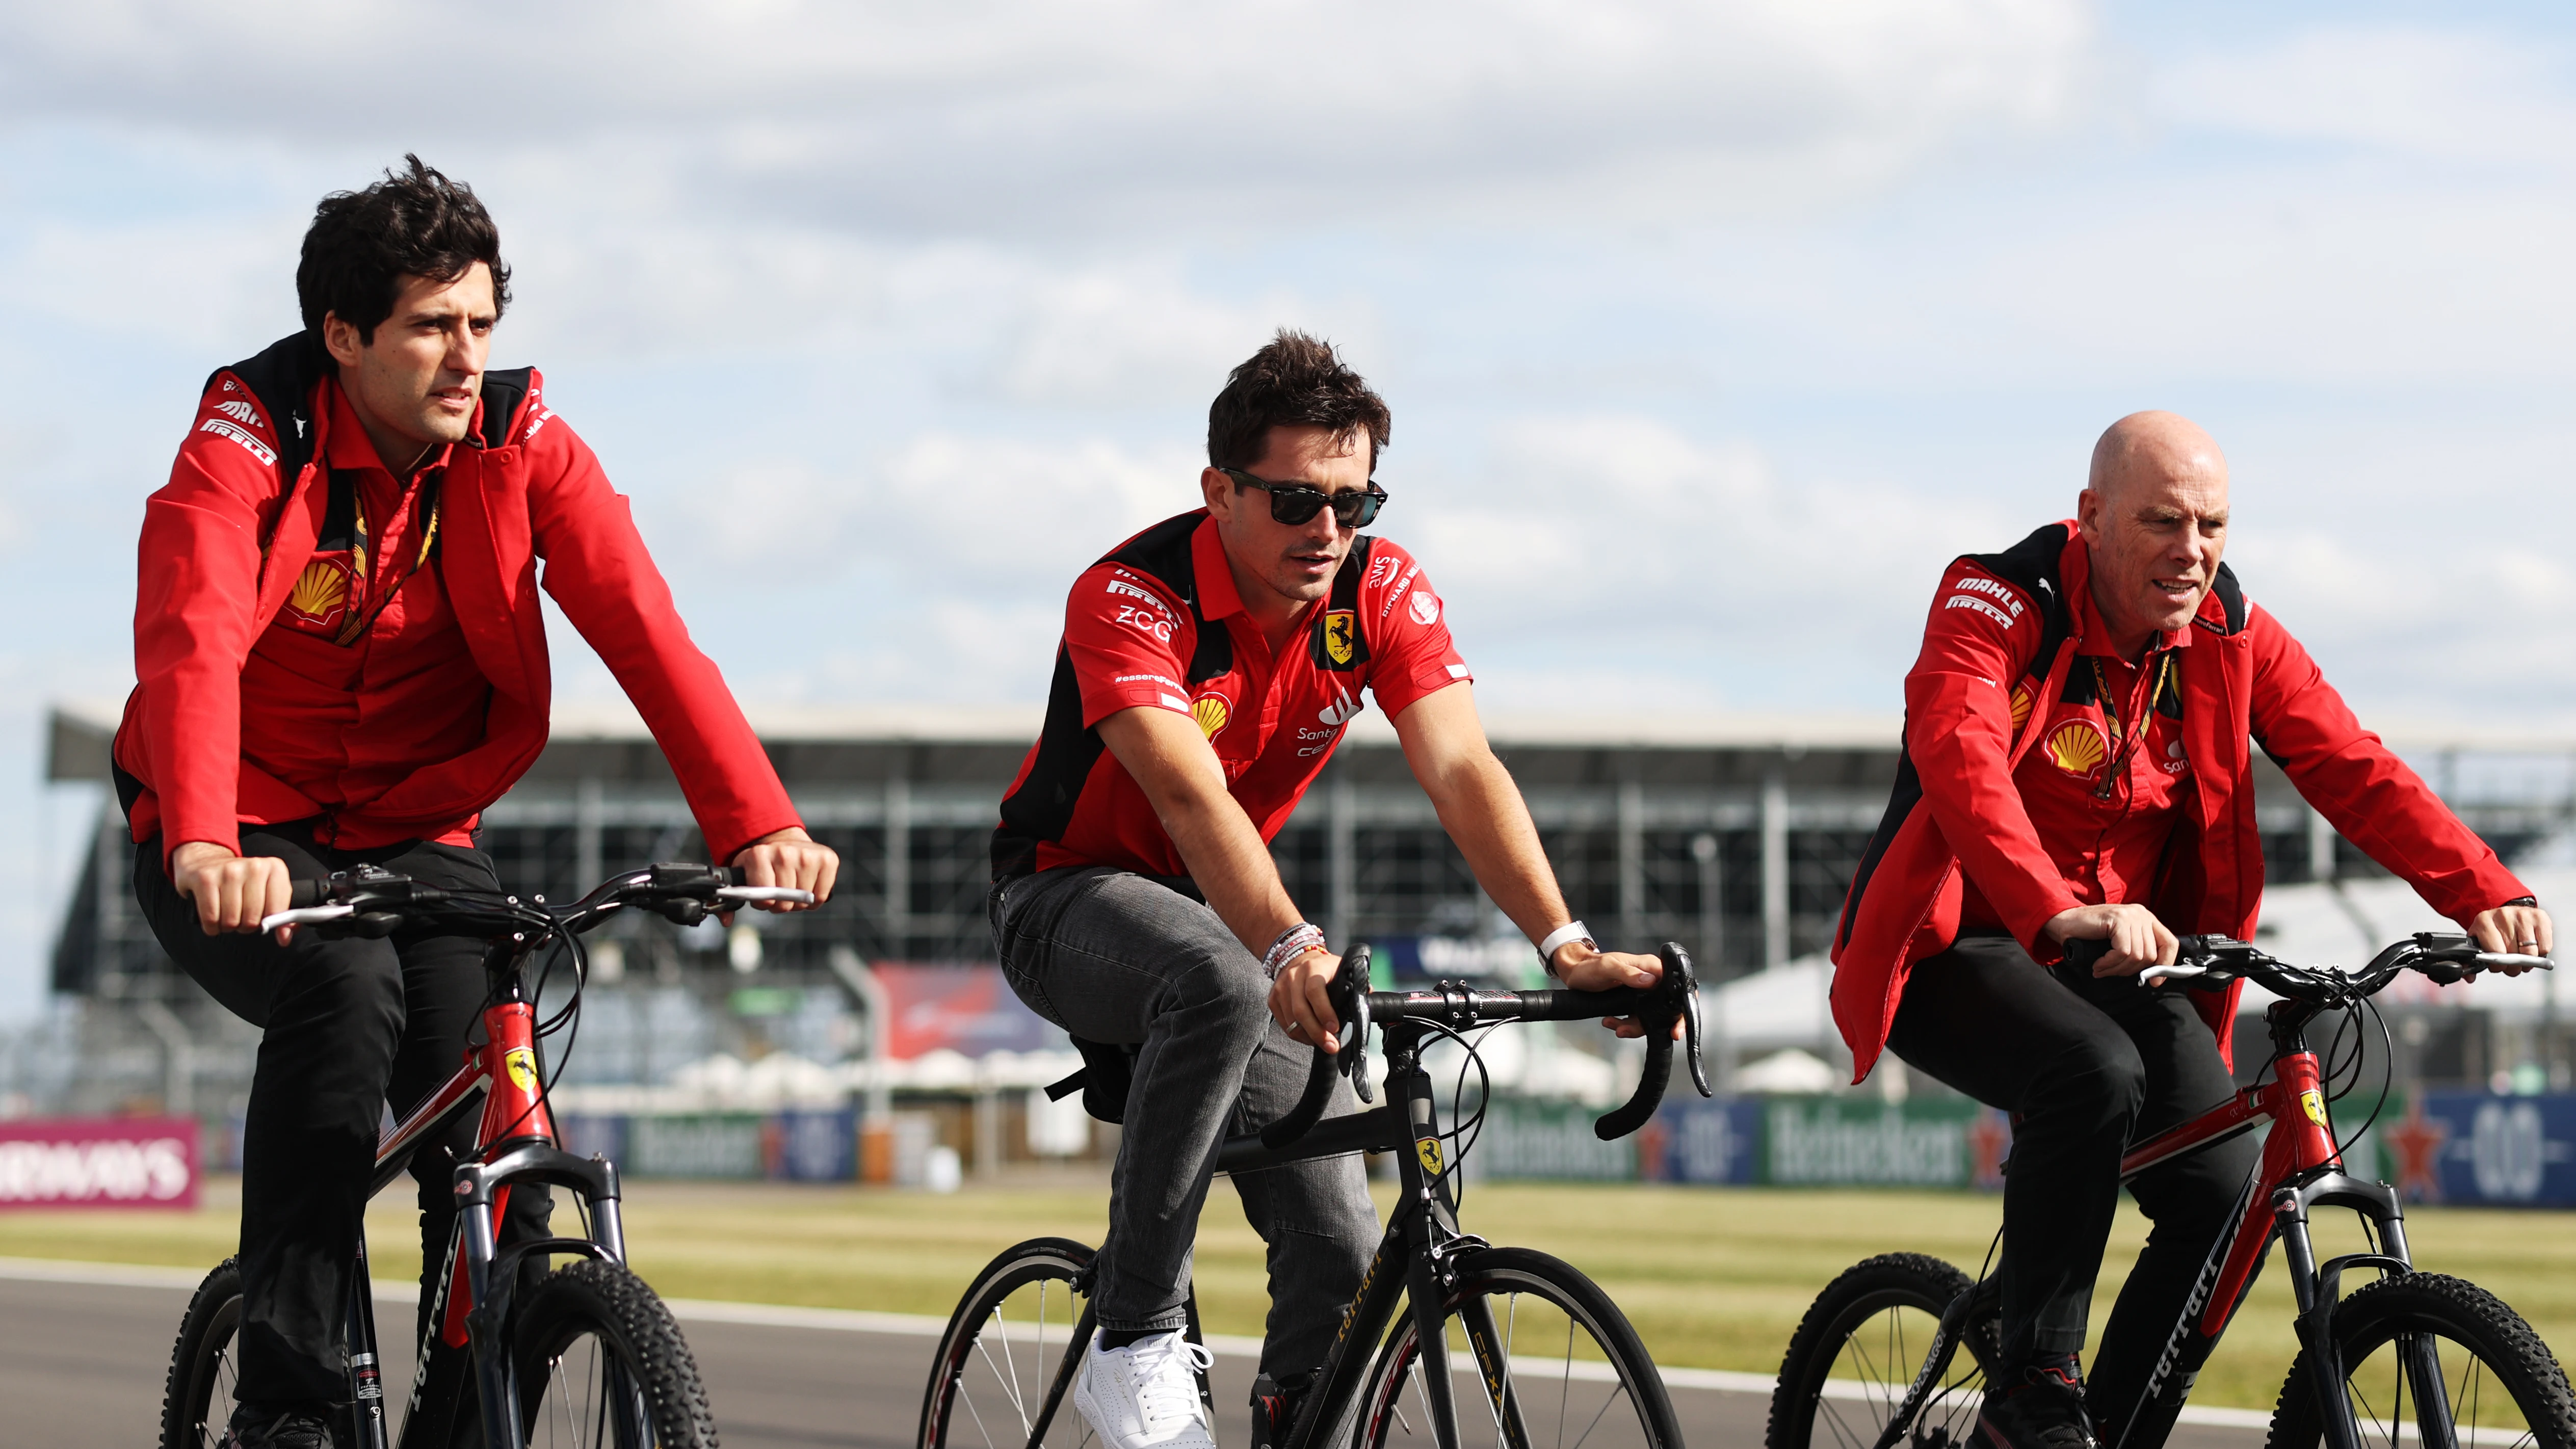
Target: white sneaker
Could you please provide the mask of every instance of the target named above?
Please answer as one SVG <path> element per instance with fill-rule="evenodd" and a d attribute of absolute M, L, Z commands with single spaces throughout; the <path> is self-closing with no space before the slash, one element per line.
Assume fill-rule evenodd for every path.
<path fill-rule="evenodd" d="M 1127 1348 L 1104 1349 L 1095 1341 L 1084 1360 L 1073 1391 L 1074 1405 L 1110 1449 L 1214 1449 L 1196 1376 L 1212 1364 L 1213 1354 L 1203 1346 L 1187 1342 L 1180 1331 L 1142 1338 Z"/>

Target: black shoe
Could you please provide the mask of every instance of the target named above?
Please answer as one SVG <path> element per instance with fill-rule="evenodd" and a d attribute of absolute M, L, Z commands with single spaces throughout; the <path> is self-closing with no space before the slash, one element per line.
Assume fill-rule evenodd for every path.
<path fill-rule="evenodd" d="M 1972 1443 L 1982 1449 L 2098 1449 L 2085 1411 L 2080 1380 L 2065 1372 L 2030 1367 L 2018 1381 L 1994 1387 L 1985 1395 Z"/>
<path fill-rule="evenodd" d="M 1308 1373 L 1279 1378 L 1264 1373 L 1256 1377 L 1252 1397 L 1252 1449 L 1275 1449 L 1285 1442 L 1294 1425 L 1302 1400 L 1315 1375 Z"/>
<path fill-rule="evenodd" d="M 308 1403 L 271 1404 L 238 1404 L 218 1449 L 333 1449 L 334 1439 L 324 1406 Z"/>

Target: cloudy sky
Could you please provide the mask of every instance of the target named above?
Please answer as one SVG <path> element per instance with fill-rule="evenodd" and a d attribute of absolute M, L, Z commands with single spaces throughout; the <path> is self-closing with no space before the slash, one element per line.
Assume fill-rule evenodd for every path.
<path fill-rule="evenodd" d="M 43 911 L 0 924 L 0 1019 L 32 1012 L 62 879 L 94 798 L 37 782 L 45 702 L 128 688 L 134 532 L 209 370 L 294 329 L 293 252 L 314 201 L 415 150 L 488 198 L 519 280 L 495 364 L 531 363 L 628 493 L 699 637 L 750 701 L 1035 700 L 1067 581 L 1125 532 L 1189 505 L 1207 401 L 1226 369 L 1283 324 L 1331 336 L 1395 406 L 1383 530 L 1423 556 L 1493 709 L 1893 709 L 1937 569 L 2069 511 L 2092 436 L 2127 410 L 2174 407 L 2212 428 L 2235 465 L 2238 572 L 2368 711 L 2546 727 L 2576 718 L 2576 585 L 2569 562 L 2576 79 L 2564 15 L 2539 6 L 2089 4 L 2068 0 L 1496 0 L 1492 3 L 598 4 L 414 7 L 336 3 L 0 5 L 0 609 L 0 813 L 0 868 L 39 881 Z M 567 695 L 614 687 L 569 636 L 557 652 Z"/>

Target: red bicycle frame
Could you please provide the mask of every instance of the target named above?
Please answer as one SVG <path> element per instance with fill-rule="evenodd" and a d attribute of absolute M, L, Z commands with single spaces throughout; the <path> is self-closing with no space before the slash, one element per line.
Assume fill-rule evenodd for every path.
<path fill-rule="evenodd" d="M 2212 1247 L 2129 1421 L 2106 1441 L 2107 1449 L 2162 1442 L 2202 1366 L 2245 1299 L 2275 1236 L 2283 1241 L 2294 1279 L 2301 1334 L 2326 1385 L 2341 1384 L 2328 1330 L 2341 1272 L 2354 1266 L 2410 1272 L 2399 1201 L 2389 1186 L 2346 1176 L 2334 1135 L 2318 1062 L 2302 1032 L 2317 1008 L 2284 999 L 2266 1012 L 2273 1047 L 2271 1080 L 2240 1089 L 2232 1099 L 2129 1149 L 2122 1159 L 2123 1180 L 2269 1122 L 2270 1127 L 2259 1163 L 2233 1212 L 2235 1229 Z M 2375 1223 L 2384 1251 L 2340 1256 L 2318 1267 L 2308 1231 L 2309 1210 L 2319 1206 L 2348 1207 Z M 2357 1449 L 2359 1430 L 2340 1390 L 2323 1394 L 2326 1449 Z"/>

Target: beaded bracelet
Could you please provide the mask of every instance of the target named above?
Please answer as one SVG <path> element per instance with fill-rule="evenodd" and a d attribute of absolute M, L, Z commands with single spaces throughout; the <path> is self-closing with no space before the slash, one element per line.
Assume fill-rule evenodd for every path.
<path fill-rule="evenodd" d="M 1319 927 L 1307 922 L 1299 922 L 1283 931 L 1266 952 L 1263 963 L 1266 978 L 1274 981 L 1281 970 L 1299 955 L 1309 950 L 1327 950 L 1325 935 Z"/>

